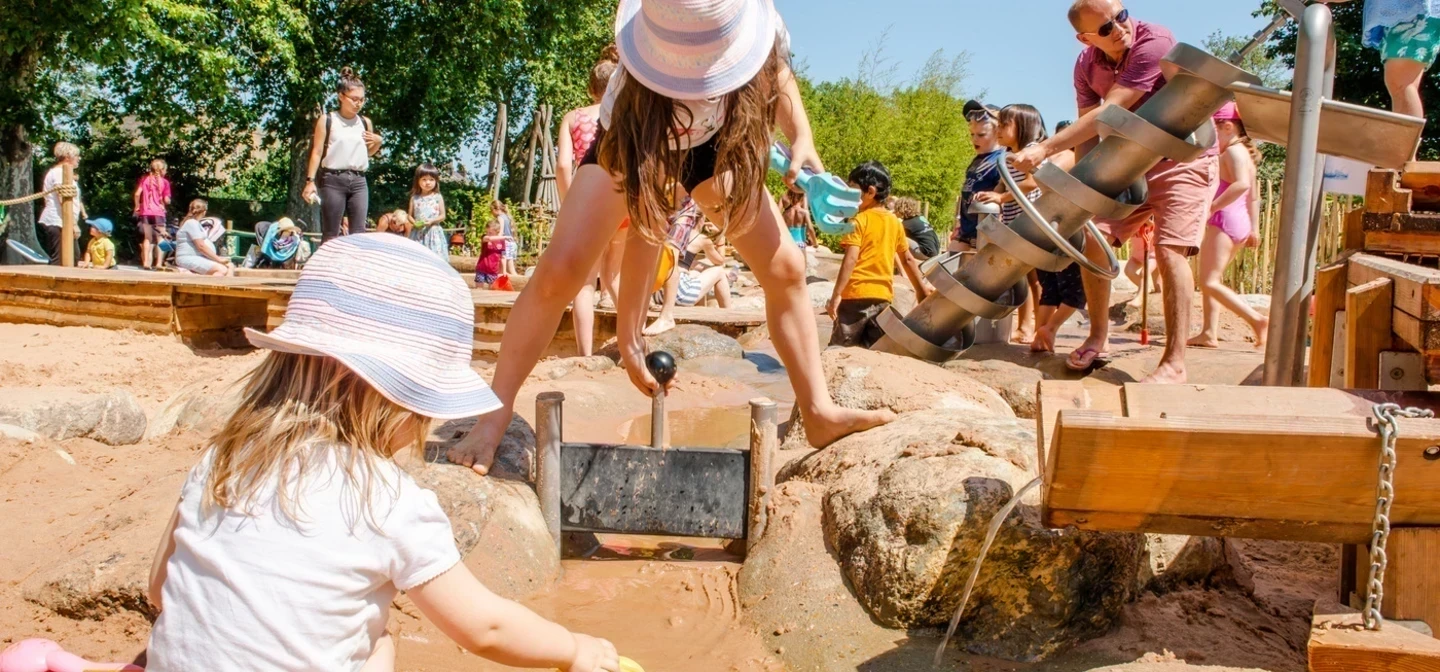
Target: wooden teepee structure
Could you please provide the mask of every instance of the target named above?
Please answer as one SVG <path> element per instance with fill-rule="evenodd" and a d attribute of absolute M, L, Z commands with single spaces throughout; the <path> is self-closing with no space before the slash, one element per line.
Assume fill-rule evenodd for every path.
<path fill-rule="evenodd" d="M 530 134 L 526 166 L 523 205 L 528 209 L 533 209 L 539 217 L 545 221 L 544 226 L 537 226 L 537 251 L 541 250 L 548 240 L 559 205 L 558 190 L 556 184 L 556 151 L 550 131 L 553 119 L 553 106 L 542 103 L 537 109 Z M 537 190 L 534 181 L 537 152 L 540 159 L 540 178 Z"/>

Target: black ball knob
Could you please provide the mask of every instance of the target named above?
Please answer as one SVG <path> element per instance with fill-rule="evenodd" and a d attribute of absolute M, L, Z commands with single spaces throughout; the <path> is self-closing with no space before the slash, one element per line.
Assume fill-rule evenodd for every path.
<path fill-rule="evenodd" d="M 656 351 L 648 354 L 645 359 L 646 367 L 662 388 L 672 380 L 676 373 L 676 362 L 670 353 L 663 351 Z"/>

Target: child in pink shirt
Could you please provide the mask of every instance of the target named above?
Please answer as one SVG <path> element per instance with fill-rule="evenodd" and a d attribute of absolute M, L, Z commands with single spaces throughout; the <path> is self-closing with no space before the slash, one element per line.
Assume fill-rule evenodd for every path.
<path fill-rule="evenodd" d="M 151 161 L 148 172 L 140 179 L 134 194 L 134 212 L 137 218 L 137 224 L 143 238 L 141 252 L 142 269 L 147 270 L 160 266 L 160 255 L 156 254 L 156 244 L 161 239 L 169 239 L 166 227 L 166 210 L 172 199 L 171 185 L 166 177 L 167 165 L 165 161 L 157 158 Z"/>

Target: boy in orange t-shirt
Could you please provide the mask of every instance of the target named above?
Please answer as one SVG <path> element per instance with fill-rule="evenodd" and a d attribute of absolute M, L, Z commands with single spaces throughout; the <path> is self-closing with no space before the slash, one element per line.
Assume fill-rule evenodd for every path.
<path fill-rule="evenodd" d="M 844 255 L 832 296 L 825 310 L 835 321 L 829 345 L 869 347 L 885 334 L 875 320 L 893 302 L 893 282 L 897 256 L 919 298 L 924 298 L 935 289 L 921 277 L 917 261 L 910 253 L 902 222 L 883 205 L 890 194 L 891 180 L 888 170 L 879 162 L 869 161 L 855 168 L 848 177 L 849 185 L 862 191 L 860 210 L 853 219 L 855 229 L 840 240 Z"/>

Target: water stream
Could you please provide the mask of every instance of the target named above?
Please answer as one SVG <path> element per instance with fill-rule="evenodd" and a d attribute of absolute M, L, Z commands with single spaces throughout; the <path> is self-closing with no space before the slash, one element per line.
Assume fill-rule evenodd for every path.
<path fill-rule="evenodd" d="M 939 667 L 942 663 L 942 658 L 949 640 L 957 628 L 987 554 L 1005 520 L 1028 492 L 1043 481 L 1038 476 L 1020 488 L 992 519 L 971 571 L 968 577 L 962 594 L 962 598 L 937 649 L 934 660 L 934 666 Z"/>

